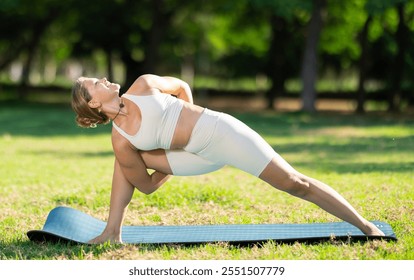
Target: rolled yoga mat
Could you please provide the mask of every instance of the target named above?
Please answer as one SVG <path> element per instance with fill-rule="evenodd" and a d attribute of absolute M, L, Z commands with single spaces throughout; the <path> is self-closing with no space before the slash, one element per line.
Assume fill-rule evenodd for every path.
<path fill-rule="evenodd" d="M 168 226 L 133 226 L 125 225 L 122 229 L 122 239 L 124 243 L 139 244 L 198 244 L 203 243 L 226 242 L 237 244 L 259 243 L 271 240 L 284 243 L 299 242 L 318 242 L 332 239 L 362 241 L 373 239 L 398 240 L 389 223 L 377 221 L 372 222 L 385 233 L 385 237 L 372 237 L 364 235 L 359 229 L 348 223 L 344 222 L 293 224 L 261 224 L 219 225 L 190 225 Z M 26 233 L 30 240 L 44 242 L 68 242 L 85 243 L 102 233 L 107 223 L 82 212 L 68 207 L 57 207 L 50 211 L 42 230 L 31 230 Z"/>

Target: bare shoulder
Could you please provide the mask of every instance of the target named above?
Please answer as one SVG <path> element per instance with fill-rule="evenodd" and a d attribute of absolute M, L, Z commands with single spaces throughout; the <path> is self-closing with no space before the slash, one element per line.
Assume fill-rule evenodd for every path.
<path fill-rule="evenodd" d="M 142 94 L 146 94 L 151 88 L 151 79 L 153 79 L 156 77 L 151 77 L 156 75 L 146 74 L 145 74 L 140 76 L 132 83 L 132 84 L 128 89 L 126 92 L 126 93 L 133 94 L 138 94 L 138 95 Z"/>
<path fill-rule="evenodd" d="M 111 137 L 113 149 L 116 155 L 117 154 L 124 152 L 128 152 L 134 149 L 129 141 L 124 137 L 114 128 L 113 127 Z"/>
<path fill-rule="evenodd" d="M 192 101 L 191 90 L 186 82 L 180 79 L 174 77 L 166 76 L 160 76 L 152 74 L 145 74 L 138 77 L 133 84 L 128 90 L 127 93 L 132 94 L 143 95 L 147 95 L 154 91 L 163 93 L 172 94 L 177 96 L 182 99 L 186 101 Z"/>
<path fill-rule="evenodd" d="M 155 88 L 160 90 L 161 91 L 181 88 L 182 87 L 187 84 L 187 83 L 180 79 L 175 77 L 167 76 L 160 76 L 152 74 L 144 74 L 137 78 L 136 83 L 137 85 L 149 88 Z"/>
<path fill-rule="evenodd" d="M 161 78 L 160 76 L 152 74 L 144 74 L 140 76 L 136 79 L 137 84 L 138 83 L 141 83 L 146 85 L 148 86 L 152 84 L 155 81 Z"/>
<path fill-rule="evenodd" d="M 152 89 L 157 82 L 157 81 L 160 77 L 156 75 L 150 74 L 146 74 L 139 76 L 130 87 L 127 91 L 127 93 L 131 93 L 138 94 L 146 93 Z"/>

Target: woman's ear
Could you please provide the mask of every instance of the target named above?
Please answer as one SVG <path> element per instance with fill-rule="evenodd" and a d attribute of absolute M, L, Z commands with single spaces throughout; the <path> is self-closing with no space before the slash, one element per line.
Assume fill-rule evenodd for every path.
<path fill-rule="evenodd" d="M 90 108 L 94 108 L 94 109 L 98 108 L 102 106 L 101 102 L 93 100 L 90 100 L 88 103 L 88 104 Z"/>

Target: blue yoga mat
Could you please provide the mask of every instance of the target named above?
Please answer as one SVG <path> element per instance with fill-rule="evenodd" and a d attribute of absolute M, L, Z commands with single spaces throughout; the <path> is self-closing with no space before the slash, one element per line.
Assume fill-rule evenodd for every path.
<path fill-rule="evenodd" d="M 331 239 L 362 240 L 374 239 L 380 237 L 367 237 L 360 230 L 346 222 L 328 223 L 292 224 L 252 224 L 230 225 L 191 225 L 169 226 L 123 226 L 122 237 L 124 243 L 141 244 L 194 244 L 220 242 L 227 242 L 235 244 L 257 243 L 272 240 L 279 242 L 317 242 Z M 33 230 L 26 232 L 31 241 L 51 242 L 68 242 L 85 243 L 97 236 L 104 230 L 106 223 L 80 211 L 67 207 L 57 207 L 50 212 L 42 230 Z M 384 232 L 386 236 L 381 238 L 388 240 L 398 240 L 390 225 L 384 222 L 374 221 L 374 224 Z"/>

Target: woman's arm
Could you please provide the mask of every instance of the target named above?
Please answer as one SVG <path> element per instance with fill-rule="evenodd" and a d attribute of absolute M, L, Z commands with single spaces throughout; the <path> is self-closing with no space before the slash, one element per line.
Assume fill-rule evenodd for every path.
<path fill-rule="evenodd" d="M 88 243 L 94 244 L 103 243 L 107 241 L 118 243 L 122 243 L 121 233 L 122 225 L 127 208 L 131 200 L 135 187 L 144 193 L 149 194 L 158 189 L 162 184 L 168 180 L 169 175 L 156 171 L 150 175 L 147 170 L 147 168 L 138 151 L 133 150 L 123 141 L 119 141 L 114 144 L 114 149 L 116 156 L 113 175 L 109 214 L 107 224 L 102 234 L 91 240 Z"/>
<path fill-rule="evenodd" d="M 131 200 L 132 196 L 134 192 L 134 186 L 130 184 L 123 174 L 119 164 L 117 160 L 115 160 L 113 177 L 112 182 L 112 189 L 111 194 L 109 215 L 107 224 L 102 234 L 91 240 L 87 243 L 96 244 L 103 243 L 107 241 L 118 243 L 122 243 L 121 232 L 122 225 L 127 208 Z"/>
<path fill-rule="evenodd" d="M 167 181 L 170 177 L 170 175 L 162 173 L 163 172 L 156 171 L 151 174 L 148 173 L 147 167 L 142 158 L 139 152 L 134 148 L 131 145 L 125 138 L 120 135 L 115 131 L 112 138 L 114 152 L 118 162 L 121 170 L 125 177 L 128 182 L 140 191 L 146 194 L 150 194 L 155 191 Z"/>
<path fill-rule="evenodd" d="M 184 81 L 180 79 L 173 77 L 163 76 L 163 77 L 155 75 L 150 74 L 146 74 L 137 78 L 137 79 L 128 91 L 132 90 L 136 92 L 145 92 L 152 88 L 158 89 L 160 92 L 174 95 L 178 98 L 182 99 L 190 103 L 193 103 L 193 98 L 191 90 L 189 85 Z"/>

